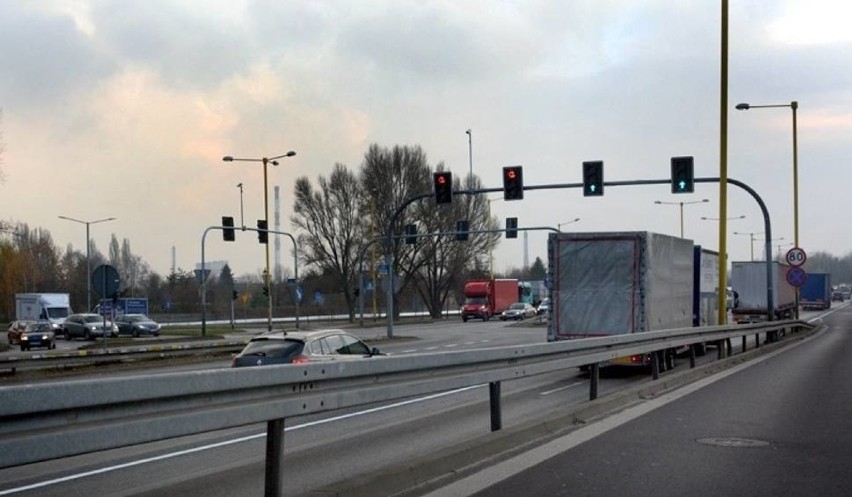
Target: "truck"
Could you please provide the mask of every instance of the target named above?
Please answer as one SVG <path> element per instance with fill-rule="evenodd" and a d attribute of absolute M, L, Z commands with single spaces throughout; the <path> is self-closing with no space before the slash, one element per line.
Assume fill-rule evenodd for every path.
<path fill-rule="evenodd" d="M 16 303 L 16 319 L 20 321 L 25 321 L 46 322 L 50 324 L 52 330 L 57 333 L 62 331 L 63 325 L 66 318 L 71 314 L 70 299 L 69 294 L 65 293 L 21 293 L 15 295 Z"/>
<path fill-rule="evenodd" d="M 480 279 L 466 281 L 464 288 L 465 300 L 462 306 L 461 313 L 464 323 L 473 318 L 487 321 L 492 317 L 501 313 L 512 304 L 519 301 L 518 279 Z"/>
<path fill-rule="evenodd" d="M 528 303 L 532 304 L 534 306 L 538 306 L 543 299 L 547 297 L 548 294 L 547 289 L 543 280 L 524 280 L 519 282 L 519 302 Z"/>
<path fill-rule="evenodd" d="M 628 232 L 550 233 L 548 240 L 548 275 L 551 282 L 551 318 L 548 324 L 548 341 L 565 340 L 636 333 L 658 330 L 693 327 L 694 252 L 691 240 L 643 231 Z M 640 355 L 613 359 L 608 363 L 635 366 L 647 366 L 651 364 L 651 355 Z"/>
<path fill-rule="evenodd" d="M 696 244 L 693 249 L 693 308 L 692 323 L 694 327 L 705 326 L 714 326 L 719 324 L 718 313 L 718 303 L 719 257 L 717 252 L 705 249 Z M 706 344 L 702 343 L 697 345 L 696 350 L 697 355 L 704 355 L 706 351 Z"/>
<path fill-rule="evenodd" d="M 832 294 L 831 275 L 827 273 L 808 273 L 805 284 L 799 290 L 799 303 L 803 309 L 813 309 L 824 310 L 830 308 L 832 299 Z"/>
<path fill-rule="evenodd" d="M 733 319 L 735 323 L 748 323 L 766 321 L 771 314 L 773 320 L 793 318 L 795 311 L 795 289 L 786 280 L 786 276 L 789 266 L 776 261 L 771 262 L 771 281 L 767 285 L 767 270 L 765 261 L 732 262 L 731 281 L 735 304 L 732 310 Z M 773 309 L 767 310 L 767 296 L 770 285 L 773 293 Z"/>
<path fill-rule="evenodd" d="M 148 315 L 148 298 L 119 298 L 114 301 L 111 299 L 102 299 L 98 305 L 93 312 L 107 316 L 129 314 L 141 314 Z M 114 306 L 114 315 L 113 313 Z"/>

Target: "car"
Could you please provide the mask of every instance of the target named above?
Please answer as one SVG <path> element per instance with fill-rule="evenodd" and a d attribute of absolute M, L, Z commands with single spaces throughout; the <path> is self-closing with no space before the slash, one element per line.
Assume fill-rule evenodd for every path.
<path fill-rule="evenodd" d="M 114 321 L 118 329 L 118 334 L 130 334 L 134 337 L 138 337 L 142 335 L 160 336 L 161 326 L 156 322 L 144 314 L 125 314 L 116 317 Z"/>
<path fill-rule="evenodd" d="M 55 335 L 50 322 L 34 322 L 27 325 L 20 337 L 20 347 L 22 351 L 30 350 L 35 347 L 43 347 L 49 349 L 53 349 L 56 347 L 55 342 Z"/>
<path fill-rule="evenodd" d="M 500 319 L 504 321 L 509 320 L 522 320 L 536 315 L 536 310 L 530 303 L 512 303 L 501 315 Z"/>
<path fill-rule="evenodd" d="M 306 331 L 271 332 L 252 338 L 246 346 L 232 361 L 232 367 L 241 367 L 286 364 L 302 364 L 316 362 L 359 360 L 384 355 L 376 348 L 371 348 L 364 342 L 358 338 L 341 330 L 332 329 L 328 330 Z"/>
<path fill-rule="evenodd" d="M 66 340 L 71 340 L 72 338 L 81 337 L 87 340 L 93 340 L 97 337 L 102 337 L 107 334 L 113 337 L 118 337 L 118 327 L 109 320 L 98 314 L 92 313 L 71 314 L 63 324 L 63 335 Z"/>
<path fill-rule="evenodd" d="M 8 340 L 9 345 L 18 344 L 20 343 L 20 338 L 27 326 L 28 325 L 33 323 L 36 321 L 22 320 L 18 320 L 10 323 L 7 334 Z"/>
<path fill-rule="evenodd" d="M 544 298 L 539 304 L 538 308 L 537 309 L 537 314 L 540 315 L 546 315 L 549 309 L 550 303 L 550 298 Z"/>
<path fill-rule="evenodd" d="M 839 291 L 833 291 L 832 294 L 832 301 L 838 301 L 843 302 L 844 298 L 843 297 L 843 293 Z M 11 334 L 10 336 L 10 344 L 11 342 Z"/>

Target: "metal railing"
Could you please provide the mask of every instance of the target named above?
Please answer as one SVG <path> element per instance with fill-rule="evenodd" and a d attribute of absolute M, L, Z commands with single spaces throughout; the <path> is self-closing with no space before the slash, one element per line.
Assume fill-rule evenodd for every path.
<path fill-rule="evenodd" d="M 625 356 L 651 353 L 688 345 L 813 327 L 802 321 L 777 321 L 747 325 L 676 329 L 569 341 L 437 353 L 379 357 L 367 360 L 154 374 L 141 377 L 128 377 L 0 387 L 0 468 L 257 423 L 267 422 L 266 496 L 281 495 L 284 422 L 286 418 L 489 383 L 492 429 L 500 429 L 500 382 L 599 363 Z"/>

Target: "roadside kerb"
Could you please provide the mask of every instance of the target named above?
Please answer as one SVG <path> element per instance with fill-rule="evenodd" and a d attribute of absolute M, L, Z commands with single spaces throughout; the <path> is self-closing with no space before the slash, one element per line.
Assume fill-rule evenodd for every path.
<path fill-rule="evenodd" d="M 240 352 L 247 342 L 249 338 L 240 340 L 222 340 L 207 342 L 160 344 L 109 348 L 105 351 L 102 349 L 80 350 L 72 352 L 49 352 L 3 357 L 0 361 L 0 371 L 7 370 L 13 374 L 18 370 L 31 370 L 57 368 L 62 367 L 92 365 L 102 363 L 124 362 L 171 357 L 198 355 L 209 353 L 217 353 Z"/>

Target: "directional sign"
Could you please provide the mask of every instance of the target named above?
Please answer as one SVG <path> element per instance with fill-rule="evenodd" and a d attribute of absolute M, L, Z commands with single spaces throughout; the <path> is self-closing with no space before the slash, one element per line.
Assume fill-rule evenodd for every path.
<path fill-rule="evenodd" d="M 794 247 L 789 250 L 786 254 L 786 259 L 787 263 L 794 267 L 798 267 L 802 265 L 806 262 L 807 257 L 805 251 L 798 247 Z"/>
<path fill-rule="evenodd" d="M 786 279 L 789 284 L 795 287 L 803 287 L 807 280 L 807 275 L 804 269 L 800 267 L 792 267 L 787 270 Z"/>

